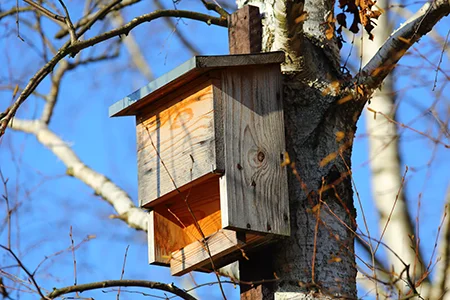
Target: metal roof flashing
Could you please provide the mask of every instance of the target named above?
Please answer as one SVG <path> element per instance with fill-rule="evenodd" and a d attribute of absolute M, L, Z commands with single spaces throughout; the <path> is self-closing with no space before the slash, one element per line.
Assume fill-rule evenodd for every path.
<path fill-rule="evenodd" d="M 270 64 L 279 64 L 285 61 L 285 54 L 280 51 L 276 52 L 270 52 L 254 54 L 223 55 L 217 56 L 195 56 L 179 66 L 154 80 L 122 99 L 118 101 L 109 107 L 109 117 L 136 115 L 139 102 L 145 98 L 149 99 L 149 96 L 167 86 L 176 82 L 180 82 L 189 77 L 195 78 L 210 70 L 231 67 Z"/>

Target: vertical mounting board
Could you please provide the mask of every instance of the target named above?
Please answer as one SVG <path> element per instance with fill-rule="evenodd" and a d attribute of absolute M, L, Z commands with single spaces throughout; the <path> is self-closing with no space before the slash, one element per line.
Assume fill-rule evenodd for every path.
<path fill-rule="evenodd" d="M 222 117 L 221 128 L 216 128 L 216 132 L 222 132 L 224 144 L 224 155 L 225 175 L 220 178 L 220 182 L 222 221 L 223 228 L 271 234 L 290 236 L 288 189 L 286 168 L 281 166 L 284 159 L 285 145 L 285 140 L 282 95 L 282 80 L 279 64 L 261 66 L 249 66 L 245 68 L 232 68 L 222 71 L 221 82 L 221 94 L 217 101 L 221 107 Z"/>

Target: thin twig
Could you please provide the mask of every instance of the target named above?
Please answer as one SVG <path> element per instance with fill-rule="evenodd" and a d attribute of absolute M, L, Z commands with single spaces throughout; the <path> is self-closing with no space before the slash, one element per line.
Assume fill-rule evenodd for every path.
<path fill-rule="evenodd" d="M 230 14 L 224 9 L 219 5 L 217 3 L 213 3 L 205 1 L 206 0 L 201 0 L 201 1 L 205 7 L 209 10 L 217 12 L 222 18 L 226 19 L 228 18 Z"/>
<path fill-rule="evenodd" d="M 75 254 L 75 250 L 73 237 L 72 230 L 72 226 L 70 226 L 70 232 L 69 234 L 71 242 L 71 247 L 73 260 L 74 272 L 74 284 L 76 287 L 77 283 L 77 264 Z M 77 298 L 78 296 L 78 291 L 76 294 Z"/>
<path fill-rule="evenodd" d="M 60 60 L 69 55 L 73 56 L 80 51 L 117 36 L 125 35 L 140 24 L 154 20 L 161 17 L 174 17 L 191 19 L 205 22 L 208 24 L 212 24 L 225 27 L 227 26 L 227 20 L 213 17 L 205 14 L 190 11 L 176 10 L 164 10 L 157 11 L 134 18 L 133 20 L 121 27 L 117 28 L 84 41 L 79 41 L 73 45 L 66 43 L 49 62 L 40 69 L 31 79 L 20 95 L 16 100 L 7 110 L 6 115 L 0 120 L 0 137 L 3 135 L 10 121 L 15 115 L 20 106 L 36 88 L 42 81 L 53 69 Z M 92 19 L 85 27 L 80 30 L 79 34 L 80 36 L 90 28 L 97 19 L 107 14 L 108 11 L 100 11 L 96 18 Z M 111 3 L 111 6 L 116 5 Z"/>
<path fill-rule="evenodd" d="M 29 279 L 30 279 L 37 290 L 38 294 L 40 295 L 42 299 L 49 299 L 49 298 L 45 296 L 42 292 L 40 287 L 36 281 L 33 274 L 29 272 L 22 262 L 13 251 L 9 248 L 5 246 L 0 244 L 0 247 L 10 253 L 14 258 L 19 265 L 22 270 L 28 275 Z"/>
<path fill-rule="evenodd" d="M 314 230 L 314 235 L 313 248 L 312 259 L 311 266 L 312 264 L 311 271 L 311 281 L 314 285 L 316 283 L 315 274 L 315 264 L 317 252 L 317 240 L 319 229 L 320 217 L 322 200 L 322 196 L 323 188 L 325 184 L 325 181 L 323 177 L 322 180 L 322 184 L 320 189 L 319 190 L 319 200 L 317 204 L 313 207 L 312 211 L 317 210 L 316 215 L 316 222 Z"/>
<path fill-rule="evenodd" d="M 20 35 L 19 14 L 19 7 L 18 0 L 16 0 L 16 24 L 17 32 L 17 36 L 23 43 L 24 41 L 24 40 Z"/>
<path fill-rule="evenodd" d="M 36 267 L 32 274 L 35 275 L 38 270 L 42 264 L 50 258 L 55 257 L 67 251 L 67 252 L 70 251 L 78 249 L 80 246 L 86 242 L 91 241 L 89 240 L 93 239 L 97 237 L 94 235 L 89 235 L 76 245 L 74 247 L 73 245 L 68 247 L 68 248 L 61 250 L 58 251 L 50 255 L 45 256 L 44 259 L 43 258 Z"/>
<path fill-rule="evenodd" d="M 125 7 L 130 6 L 136 3 L 142 1 L 140 0 L 125 0 L 119 1 L 115 0 L 110 3 L 104 4 L 106 5 L 101 5 L 99 10 L 93 13 L 84 16 L 78 21 L 74 24 L 74 29 L 78 29 L 84 26 L 94 18 L 96 17 L 99 12 L 105 10 L 105 8 L 107 8 L 109 13 L 110 12 L 118 11 Z M 55 34 L 55 39 L 60 39 L 64 37 L 68 34 L 67 28 L 65 27 Z M 78 36 L 81 37 L 81 35 Z"/>
<path fill-rule="evenodd" d="M 189 41 L 180 30 L 177 29 L 177 24 L 179 23 L 175 23 L 172 19 L 168 18 L 164 19 L 166 23 L 173 31 L 177 36 L 185 48 L 186 47 L 192 54 L 193 55 L 197 55 L 201 52 L 194 46 L 194 44 Z M 165 9 L 160 0 L 154 0 L 155 6 L 156 4 L 157 9 Z"/>
<path fill-rule="evenodd" d="M 436 85 L 437 87 L 438 71 L 440 70 L 440 66 L 442 62 L 443 56 L 444 55 L 448 40 L 450 33 L 450 29 L 449 29 L 444 43 L 443 48 L 441 53 L 439 62 L 436 68 L 435 78 L 433 87 L 432 91 L 435 91 Z"/>
<path fill-rule="evenodd" d="M 393 204 L 389 215 L 386 223 L 382 231 L 382 233 L 379 240 L 381 241 L 386 231 L 390 220 L 397 203 L 399 196 L 403 188 L 405 181 L 406 175 L 408 171 L 408 167 L 406 165 L 405 170 L 405 171 L 402 177 L 401 183 L 398 191 L 396 195 L 395 200 Z M 374 253 L 375 255 L 380 245 L 380 242 L 378 242 L 375 248 Z"/>
<path fill-rule="evenodd" d="M 36 3 L 31 0 L 22 0 L 25 2 L 36 9 L 38 11 L 50 19 L 56 22 L 61 25 L 66 24 L 66 21 L 64 17 L 57 14 L 43 7 L 39 4 Z"/>
<path fill-rule="evenodd" d="M 10 208 L 9 201 L 7 185 L 8 179 L 5 179 L 1 170 L 0 168 L 0 177 L 3 184 L 4 189 L 4 193 L 3 198 L 5 201 L 6 205 L 6 209 L 7 213 L 6 212 L 7 218 L 7 222 L 8 230 L 7 235 L 8 233 L 7 240 L 7 247 L 10 248 L 11 248 L 11 220 L 12 212 Z"/>
<path fill-rule="evenodd" d="M 58 0 L 63 8 L 65 12 L 66 16 L 64 21 L 67 26 L 68 30 L 70 34 L 71 39 L 71 43 L 73 44 L 77 42 L 77 35 L 75 31 L 74 26 L 72 22 L 70 17 L 69 12 L 66 6 L 62 0 Z"/>
<path fill-rule="evenodd" d="M 127 245 L 124 256 L 124 259 L 121 273 L 120 280 L 123 280 L 123 277 L 125 269 L 126 262 L 128 250 L 129 249 L 129 245 Z M 119 300 L 121 288 L 121 286 L 119 286 L 116 299 Z"/>

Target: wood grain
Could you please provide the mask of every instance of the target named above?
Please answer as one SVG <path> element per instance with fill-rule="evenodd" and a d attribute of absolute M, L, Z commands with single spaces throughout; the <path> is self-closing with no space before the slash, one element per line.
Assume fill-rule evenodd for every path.
<path fill-rule="evenodd" d="M 180 226 L 192 238 L 196 240 L 202 237 L 196 228 L 195 223 L 195 219 L 201 227 L 204 236 L 207 236 L 221 229 L 221 219 L 218 176 L 217 176 L 197 185 L 194 185 L 189 189 L 184 192 L 175 195 L 154 208 L 158 213 Z M 195 215 L 192 217 L 191 211 Z"/>
<path fill-rule="evenodd" d="M 200 184 L 194 185 L 180 194 L 177 194 L 154 207 L 149 216 L 149 227 L 148 231 L 149 243 L 149 262 L 156 264 L 161 264 L 168 265 L 172 252 L 181 249 L 190 244 L 202 240 L 202 236 L 207 236 L 218 232 L 221 228 L 221 219 L 218 176 L 214 177 L 204 181 Z M 198 228 L 201 228 L 201 234 Z"/>
<path fill-rule="evenodd" d="M 242 68 L 230 68 L 223 72 L 221 83 L 221 101 L 223 116 L 223 127 L 225 170 L 225 174 L 220 180 L 222 220 L 223 228 L 285 235 L 290 235 L 289 210 L 286 169 L 281 167 L 282 157 L 285 150 L 284 122 L 283 118 L 281 77 L 279 65 L 266 65 Z"/>
<path fill-rule="evenodd" d="M 182 228 L 173 222 L 154 211 L 149 212 L 148 233 L 148 240 L 149 262 L 151 264 L 167 265 L 170 261 L 172 252 L 185 246 L 195 241 L 195 240 L 185 233 Z"/>
<path fill-rule="evenodd" d="M 190 244 L 178 251 L 173 252 L 170 262 L 171 274 L 177 276 L 182 275 L 194 270 L 202 267 L 210 262 L 210 257 L 206 247 L 203 242 L 198 241 Z M 221 257 L 240 249 L 244 244 L 238 240 L 236 232 L 228 230 L 221 230 L 207 237 L 207 241 L 211 258 L 215 261 Z"/>
<path fill-rule="evenodd" d="M 256 53 L 261 51 L 262 39 L 262 29 L 261 18 L 258 7 L 247 5 L 232 14 L 229 19 L 229 48 L 230 54 L 237 54 Z"/>
<path fill-rule="evenodd" d="M 213 95 L 211 83 L 204 83 L 192 89 L 192 88 L 184 93 L 145 115 L 141 116 L 137 126 L 139 199 L 141 206 L 149 205 L 152 201 L 190 182 L 216 170 L 217 168 L 215 157 L 215 141 L 213 111 Z"/>

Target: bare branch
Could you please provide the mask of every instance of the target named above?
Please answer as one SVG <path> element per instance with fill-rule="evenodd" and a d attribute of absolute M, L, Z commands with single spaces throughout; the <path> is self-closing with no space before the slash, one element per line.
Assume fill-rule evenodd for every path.
<path fill-rule="evenodd" d="M 131 60 L 135 66 L 146 79 L 150 81 L 154 79 L 153 74 L 145 58 L 142 54 L 142 52 L 132 33 L 131 33 L 123 39 L 123 43 L 126 47 L 130 55 Z M 125 22 L 122 16 L 120 11 L 112 13 L 110 18 L 114 24 L 118 27 L 123 26 Z"/>
<path fill-rule="evenodd" d="M 134 28 L 143 23 L 152 21 L 158 18 L 163 17 L 173 17 L 190 19 L 204 22 L 209 25 L 213 24 L 218 26 L 227 27 L 228 23 L 227 20 L 196 12 L 191 11 L 179 10 L 158 10 L 135 18 L 123 26 L 97 36 L 87 40 L 79 42 L 67 48 L 67 52 L 75 53 L 83 49 L 87 48 L 116 36 L 126 35 Z M 90 27 L 88 23 L 85 27 Z"/>
<path fill-rule="evenodd" d="M 61 80 L 66 71 L 69 69 L 69 64 L 66 60 L 62 60 L 60 65 L 56 71 L 51 78 L 51 82 L 52 82 L 50 90 L 46 98 L 47 102 L 43 110 L 41 120 L 47 124 L 49 124 L 58 96 L 60 87 Z"/>
<path fill-rule="evenodd" d="M 173 20 L 169 18 L 165 18 L 164 20 L 169 27 L 170 28 L 175 32 L 177 36 L 184 46 L 185 47 L 193 54 L 191 55 L 198 55 L 200 52 L 192 43 L 188 41 L 186 37 L 178 30 L 176 29 L 177 25 Z M 157 9 L 165 9 L 160 0 L 154 0 L 155 6 L 156 4 Z"/>
<path fill-rule="evenodd" d="M 75 29 L 70 17 L 69 12 L 66 6 L 62 0 L 59 0 L 59 1 L 65 12 L 66 16 L 64 20 L 70 34 L 72 44 L 76 43 L 77 39 L 77 36 L 75 32 Z"/>
<path fill-rule="evenodd" d="M 390 8 L 389 11 L 393 12 L 401 17 L 405 19 L 410 19 L 413 15 L 409 10 L 404 7 L 398 5 Z M 445 49 L 445 40 L 439 33 L 436 29 L 432 29 L 429 34 L 430 37 L 441 47 Z M 446 51 L 448 59 L 450 60 L 450 51 L 448 48 Z"/>
<path fill-rule="evenodd" d="M 450 187 L 447 190 L 444 209 L 443 213 L 446 217 L 445 222 L 443 226 L 442 238 L 441 238 L 438 250 L 438 260 L 441 261 L 437 264 L 435 280 L 433 285 L 432 292 L 430 299 L 447 299 L 449 290 L 448 289 L 450 281 L 450 219 L 448 215 L 449 210 L 450 206 Z"/>
<path fill-rule="evenodd" d="M 11 9 L 7 11 L 4 11 L 0 12 L 0 19 L 1 19 L 8 16 L 12 16 L 18 13 L 25 12 L 32 12 L 36 10 L 33 7 L 29 6 L 26 7 L 18 7 Z"/>
<path fill-rule="evenodd" d="M 8 186 L 7 188 L 8 179 L 4 177 L 2 172 L 0 168 L 0 178 L 3 185 L 4 191 L 4 195 L 3 193 L 2 197 L 5 201 L 6 213 L 6 219 L 8 228 L 7 235 L 7 247 L 11 249 L 11 223 L 12 211 L 10 207 L 8 192 Z"/>
<path fill-rule="evenodd" d="M 65 25 L 66 23 L 66 21 L 64 17 L 52 12 L 47 9 L 36 3 L 31 0 L 22 0 L 50 19 L 57 22 L 57 23 L 61 25 Z"/>
<path fill-rule="evenodd" d="M 360 75 L 364 78 L 359 84 L 364 84 L 367 89 L 376 89 L 384 79 L 392 70 L 400 59 L 412 45 L 429 32 L 437 22 L 450 13 L 450 2 L 447 0 L 436 0 L 425 4 L 417 13 L 404 23 L 392 34 L 375 55 L 364 67 Z"/>
<path fill-rule="evenodd" d="M 18 130 L 35 135 L 38 141 L 54 153 L 64 164 L 67 168 L 67 174 L 78 179 L 93 189 L 95 193 L 111 204 L 119 215 L 119 218 L 125 222 L 131 227 L 140 230 L 147 231 L 147 213 L 135 206 L 131 198 L 125 192 L 103 175 L 93 170 L 84 164 L 68 145 L 62 139 L 49 129 L 45 123 L 37 120 L 33 121 L 21 120 L 15 119 L 12 123 L 12 129 Z"/>
<path fill-rule="evenodd" d="M 161 11 L 157 11 L 134 18 L 133 20 L 121 27 L 99 35 L 90 39 L 83 41 L 79 41 L 71 45 L 67 43 L 59 50 L 55 56 L 34 75 L 15 102 L 5 111 L 5 115 L 0 122 L 0 137 L 4 134 L 8 124 L 13 117 L 20 106 L 41 82 L 53 69 L 59 61 L 70 54 L 72 56 L 82 50 L 117 36 L 126 35 L 134 28 L 143 23 L 151 21 L 161 17 L 175 17 L 191 19 L 205 22 L 209 25 L 212 24 L 220 26 L 227 27 L 227 20 L 213 17 L 208 15 L 191 11 L 175 10 L 163 10 Z M 93 23 L 104 14 L 106 14 L 107 10 L 97 13 L 97 18 L 94 18 L 82 28 L 78 34 L 81 35 L 90 28 Z"/>
<path fill-rule="evenodd" d="M 219 5 L 215 3 L 204 1 L 206 0 L 201 0 L 205 7 L 209 10 L 211 10 L 217 12 L 222 18 L 226 19 L 231 15 L 226 11 Z"/>
<path fill-rule="evenodd" d="M 67 71 L 71 70 L 77 66 L 89 63 L 102 61 L 117 58 L 119 53 L 118 50 L 116 52 L 110 55 L 106 54 L 95 57 L 92 57 L 78 61 L 75 63 L 70 63 L 66 60 L 62 60 L 58 68 L 53 74 L 51 78 L 51 87 L 49 93 L 45 97 L 47 102 L 43 109 L 41 120 L 47 124 L 49 124 L 52 116 L 54 108 L 58 99 L 59 94 L 60 90 L 60 84 L 62 79 Z"/>
<path fill-rule="evenodd" d="M 127 1 L 114 1 L 100 7 L 100 11 L 105 9 L 103 8 L 108 7 L 110 7 L 109 11 L 118 11 L 123 8 L 127 6 L 130 6 L 141 1 L 142 0 L 129 0 Z M 96 12 L 88 15 L 81 18 L 75 25 L 74 23 L 74 28 L 77 29 L 85 25 L 89 22 L 95 17 L 98 12 L 99 11 Z M 64 28 L 55 34 L 55 38 L 60 39 L 64 37 L 68 34 L 68 32 L 66 28 Z M 115 4 L 111 8 L 111 3 Z"/>
<path fill-rule="evenodd" d="M 52 299 L 56 298 L 62 295 L 75 292 L 84 292 L 89 290 L 93 290 L 106 288 L 111 287 L 140 287 L 160 290 L 172 293 L 184 299 L 191 300 L 197 299 L 188 293 L 172 284 L 166 284 L 157 282 L 141 280 L 108 280 L 106 281 L 96 282 L 85 284 L 75 285 L 53 290 L 50 294 L 47 295 L 47 298 Z"/>
<path fill-rule="evenodd" d="M 28 271 L 28 270 L 22 262 L 17 256 L 11 249 L 0 244 L 0 248 L 2 248 L 11 254 L 16 261 L 20 267 L 28 276 L 37 290 L 38 294 L 44 299 L 48 299 L 48 297 L 44 296 L 40 288 L 40 287 L 36 281 L 33 274 Z"/>

